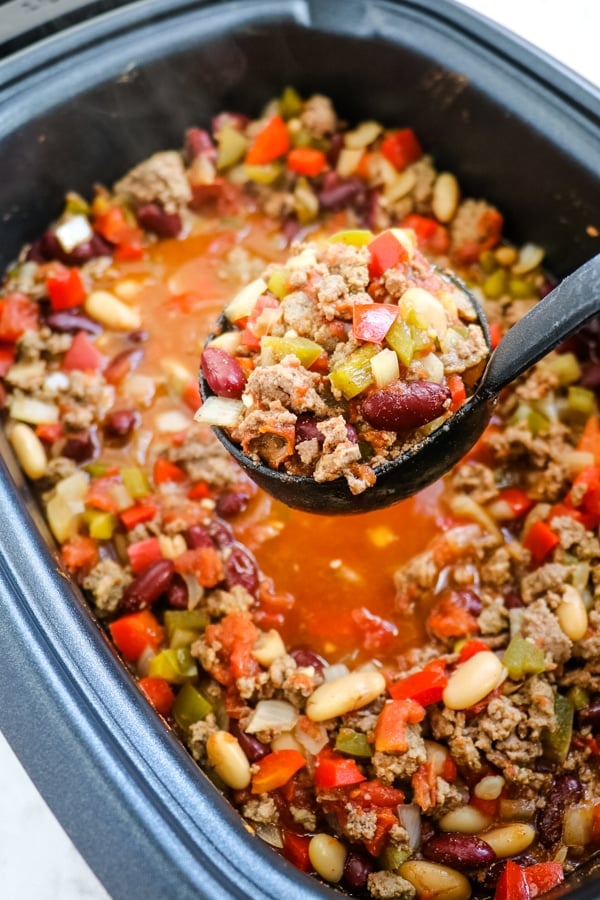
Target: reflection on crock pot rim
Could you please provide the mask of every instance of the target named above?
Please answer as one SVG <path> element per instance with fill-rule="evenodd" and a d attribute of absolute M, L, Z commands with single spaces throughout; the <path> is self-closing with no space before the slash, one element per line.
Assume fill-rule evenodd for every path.
<path fill-rule="evenodd" d="M 518 250 L 501 239 L 501 215 L 482 201 L 460 199 L 455 178 L 437 173 L 408 128 L 387 130 L 372 121 L 344 130 L 325 97 L 302 100 L 290 89 L 256 121 L 229 114 L 187 135 L 186 154 L 158 153 L 90 203 L 70 195 L 63 217 L 25 252 L 5 281 L 0 321 L 10 440 L 27 475 L 38 483 L 46 514 L 68 568 L 85 588 L 151 703 L 171 721 L 259 835 L 299 866 L 351 891 L 379 896 L 424 896 L 449 883 L 455 896 L 532 894 L 555 884 L 596 839 L 595 581 L 598 556 L 598 428 L 594 393 L 581 384 L 586 362 L 570 350 L 550 357 L 507 393 L 481 448 L 448 479 L 436 511 L 441 532 L 395 571 L 396 608 L 386 615 L 373 612 L 368 571 L 363 584 L 350 559 L 332 558 L 327 573 L 314 577 L 302 607 L 269 576 L 269 545 L 286 536 L 286 512 L 269 507 L 205 431 L 189 423 L 198 401 L 194 364 L 209 321 L 232 288 L 283 253 L 279 223 L 286 233 L 401 224 L 413 228 L 423 250 L 442 264 L 451 263 L 486 297 L 496 336 L 546 289 L 541 250 L 529 244 Z M 401 528 L 357 520 L 374 568 L 412 522 L 409 505 Z M 329 616 L 320 598 L 339 580 L 359 600 L 345 615 Z M 440 185 L 451 184 L 455 200 L 451 215 L 439 205 Z M 261 555 L 260 571 L 248 543 Z"/>

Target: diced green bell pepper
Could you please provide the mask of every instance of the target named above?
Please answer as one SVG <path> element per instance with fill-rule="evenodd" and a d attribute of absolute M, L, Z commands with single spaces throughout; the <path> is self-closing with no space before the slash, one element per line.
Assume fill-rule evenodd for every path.
<path fill-rule="evenodd" d="M 577 383 L 581 376 L 581 367 L 575 355 L 570 353 L 556 353 L 544 360 L 542 364 L 544 369 L 549 371 L 557 377 L 561 385 L 565 386 Z"/>
<path fill-rule="evenodd" d="M 536 293 L 535 288 L 530 283 L 523 279 L 515 278 L 511 278 L 509 281 L 508 287 L 510 295 L 515 299 L 525 299 L 534 297 Z"/>
<path fill-rule="evenodd" d="M 536 646 L 530 641 L 517 634 L 511 640 L 505 652 L 502 662 L 509 674 L 510 678 L 514 681 L 520 680 L 527 675 L 538 674 L 546 670 L 543 649 Z"/>
<path fill-rule="evenodd" d="M 508 289 L 508 276 L 505 269 L 497 269 L 486 278 L 482 286 L 483 294 L 489 299 L 498 299 L 506 293 Z"/>
<path fill-rule="evenodd" d="M 261 351 L 266 351 L 267 357 L 270 353 L 276 362 L 291 354 L 296 356 L 304 367 L 309 368 L 320 357 L 323 352 L 322 346 L 307 338 L 299 337 L 280 337 L 267 335 L 262 337 L 261 342 Z"/>
<path fill-rule="evenodd" d="M 151 660 L 148 674 L 152 677 L 160 677 L 174 684 L 183 684 L 187 681 L 197 676 L 197 664 L 187 647 L 175 649 L 169 648 L 161 651 Z"/>
<path fill-rule="evenodd" d="M 115 515 L 109 512 L 99 510 L 89 509 L 84 512 L 83 516 L 84 520 L 87 524 L 90 537 L 99 540 L 110 540 L 117 525 L 117 520 Z"/>
<path fill-rule="evenodd" d="M 288 292 L 288 283 L 290 275 L 289 271 L 283 268 L 278 268 L 272 272 L 267 283 L 268 290 L 276 296 L 280 300 L 284 298 Z"/>
<path fill-rule="evenodd" d="M 124 467 L 120 472 L 122 481 L 129 495 L 134 499 L 138 499 L 147 496 L 151 493 L 151 485 L 147 473 L 139 467 Z"/>
<path fill-rule="evenodd" d="M 280 115 L 285 121 L 298 116 L 302 113 L 303 103 L 301 97 L 294 87 L 288 86 L 284 88 L 278 103 Z"/>
<path fill-rule="evenodd" d="M 378 351 L 375 345 L 365 345 L 358 348 L 330 373 L 329 378 L 334 388 L 340 391 L 347 400 L 351 399 L 366 389 L 373 382 L 373 375 L 370 360 Z"/>
<path fill-rule="evenodd" d="M 390 872 L 397 872 L 401 865 L 410 857 L 411 853 L 409 849 L 401 849 L 396 846 L 391 845 L 385 848 L 379 859 L 379 861 L 383 869 Z"/>
<path fill-rule="evenodd" d="M 372 756 L 372 748 L 365 734 L 349 728 L 341 728 L 336 738 L 335 749 L 340 752 L 348 755 L 367 758 Z"/>
<path fill-rule="evenodd" d="M 575 708 L 571 699 L 558 693 L 555 694 L 554 707 L 557 728 L 552 732 L 547 728 L 543 730 L 542 740 L 545 758 L 560 765 L 565 761 L 571 744 Z"/>
<path fill-rule="evenodd" d="M 262 184 L 272 184 L 283 173 L 283 167 L 278 163 L 274 162 L 263 165 L 252 165 L 244 164 L 244 170 L 247 178 L 252 181 Z"/>
<path fill-rule="evenodd" d="M 205 629 L 209 622 L 209 618 L 205 612 L 200 610 L 167 610 L 164 614 L 164 623 L 169 641 L 176 630 L 184 630 L 193 631 L 199 634 Z"/>
<path fill-rule="evenodd" d="M 104 476 L 110 468 L 108 464 L 99 460 L 84 464 L 83 469 L 89 474 L 91 478 L 95 478 Z"/>
<path fill-rule="evenodd" d="M 578 711 L 588 706 L 590 702 L 590 697 L 588 691 L 579 686 L 574 686 L 570 688 L 567 696 L 572 703 L 576 711 Z"/>
<path fill-rule="evenodd" d="M 494 271 L 497 265 L 497 261 L 494 252 L 491 250 L 486 250 L 481 253 L 479 257 L 479 263 L 481 267 L 485 273 L 489 274 Z"/>
<path fill-rule="evenodd" d="M 187 731 L 191 725 L 203 719 L 213 710 L 213 706 L 195 686 L 190 683 L 186 683 L 179 692 L 175 700 L 172 712 L 176 723 L 183 731 Z"/>
<path fill-rule="evenodd" d="M 567 405 L 570 411 L 582 414 L 588 416 L 592 415 L 596 409 L 595 393 L 592 391 L 577 385 L 571 385 L 568 389 Z"/>
<path fill-rule="evenodd" d="M 217 134 L 218 151 L 217 152 L 217 169 L 220 171 L 228 168 L 239 162 L 244 156 L 248 146 L 248 142 L 245 136 L 238 130 L 229 125 L 225 125 Z"/>
<path fill-rule="evenodd" d="M 367 229 L 347 229 L 332 234 L 327 240 L 332 243 L 344 243 L 350 245 L 359 247 L 367 245 L 373 240 L 373 232 Z"/>
<path fill-rule="evenodd" d="M 415 349 L 415 344 L 410 327 L 402 320 L 399 316 L 393 323 L 387 333 L 385 339 L 390 348 L 393 349 L 404 366 L 408 367 L 412 361 Z"/>

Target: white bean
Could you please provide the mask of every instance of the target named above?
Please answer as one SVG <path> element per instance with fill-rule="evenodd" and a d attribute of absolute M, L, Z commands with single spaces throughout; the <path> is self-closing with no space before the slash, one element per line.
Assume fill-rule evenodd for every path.
<path fill-rule="evenodd" d="M 140 312 L 135 308 L 129 306 L 108 291 L 98 290 L 90 293 L 85 300 L 84 307 L 87 314 L 96 321 L 108 328 L 123 331 L 132 331 L 140 328 L 142 323 Z"/>
<path fill-rule="evenodd" d="M 285 654 L 285 645 L 278 631 L 274 629 L 270 629 L 269 631 L 261 633 L 256 641 L 252 650 L 252 656 L 263 666 L 268 667 L 279 657 Z"/>
<path fill-rule="evenodd" d="M 466 805 L 450 811 L 443 816 L 439 821 L 439 826 L 443 832 L 454 832 L 473 835 L 488 827 L 491 823 L 491 817 L 486 815 L 474 806 Z"/>
<path fill-rule="evenodd" d="M 341 880 L 347 855 L 347 851 L 343 844 L 335 838 L 325 833 L 318 833 L 311 839 L 308 850 L 311 863 L 318 874 L 326 880 L 335 884 Z"/>
<path fill-rule="evenodd" d="M 517 855 L 527 849 L 532 843 L 535 837 L 535 830 L 532 825 L 524 823 L 513 823 L 508 825 L 497 827 L 479 834 L 479 837 L 491 846 L 498 858 L 507 858 Z"/>
<path fill-rule="evenodd" d="M 461 665 L 453 672 L 443 693 L 443 701 L 447 708 L 455 710 L 461 710 L 469 708 L 481 700 L 502 683 L 507 673 L 497 656 L 492 651 L 481 651 L 473 656 Z"/>
<path fill-rule="evenodd" d="M 227 731 L 216 731 L 209 736 L 206 747 L 208 760 L 224 783 L 229 787 L 235 790 L 243 790 L 249 785 L 251 778 L 250 764 L 237 739 Z"/>
<path fill-rule="evenodd" d="M 39 479 L 45 475 L 47 468 L 47 460 L 45 448 L 33 429 L 29 425 L 19 422 L 10 430 L 9 439 L 20 464 L 26 475 L 33 480 Z"/>
<path fill-rule="evenodd" d="M 561 629 L 565 635 L 573 641 L 577 641 L 582 639 L 586 633 L 588 628 L 588 614 L 582 597 L 580 593 L 573 585 L 568 584 L 563 587 L 563 593 L 562 598 L 556 610 L 556 615 Z"/>
<path fill-rule="evenodd" d="M 446 866 L 423 860 L 411 860 L 402 864 L 398 870 L 399 874 L 413 885 L 417 892 L 418 897 L 429 900 L 468 900 L 471 895 L 470 885 L 466 877 L 457 871 Z"/>
<path fill-rule="evenodd" d="M 439 222 L 446 223 L 454 217 L 460 201 L 460 190 L 458 182 L 455 176 L 450 173 L 445 172 L 438 175 L 434 184 L 432 200 L 432 209 Z"/>
<path fill-rule="evenodd" d="M 306 707 L 306 715 L 313 721 L 320 722 L 359 709 L 369 704 L 385 691 L 386 683 L 383 675 L 377 671 L 356 671 L 331 681 L 324 683 L 318 687 L 308 699 Z"/>

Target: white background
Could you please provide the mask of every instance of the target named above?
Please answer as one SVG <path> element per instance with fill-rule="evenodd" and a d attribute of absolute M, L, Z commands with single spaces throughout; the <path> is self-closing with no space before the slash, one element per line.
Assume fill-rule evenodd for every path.
<path fill-rule="evenodd" d="M 64 833 L 29 780 L 4 739 L 0 736 L 0 896 L 6 900 L 107 900 L 107 894 Z M 600 86 L 600 55 L 597 42 L 600 31 L 600 2 L 595 0 L 499 0 L 470 0 L 465 4 L 494 19 L 546 51 L 596 84 Z"/>

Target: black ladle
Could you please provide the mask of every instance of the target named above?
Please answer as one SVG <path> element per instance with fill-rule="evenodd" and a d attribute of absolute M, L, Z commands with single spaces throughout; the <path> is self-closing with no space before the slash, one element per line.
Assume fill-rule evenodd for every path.
<path fill-rule="evenodd" d="M 377 482 L 358 496 L 351 493 L 344 478 L 319 484 L 311 477 L 289 475 L 253 461 L 219 427 L 214 430 L 221 443 L 260 487 L 288 506 L 320 514 L 355 514 L 379 509 L 411 496 L 438 479 L 460 461 L 478 440 L 488 423 L 499 393 L 516 378 L 569 337 L 600 311 L 600 255 L 596 255 L 566 278 L 525 316 L 511 328 L 491 355 L 475 391 L 463 406 L 440 427 L 402 455 L 376 469 Z M 213 393 L 200 374 L 200 389 L 204 400 Z M 485 317 L 473 297 L 468 297 L 477 310 L 483 330 L 487 334 Z"/>

